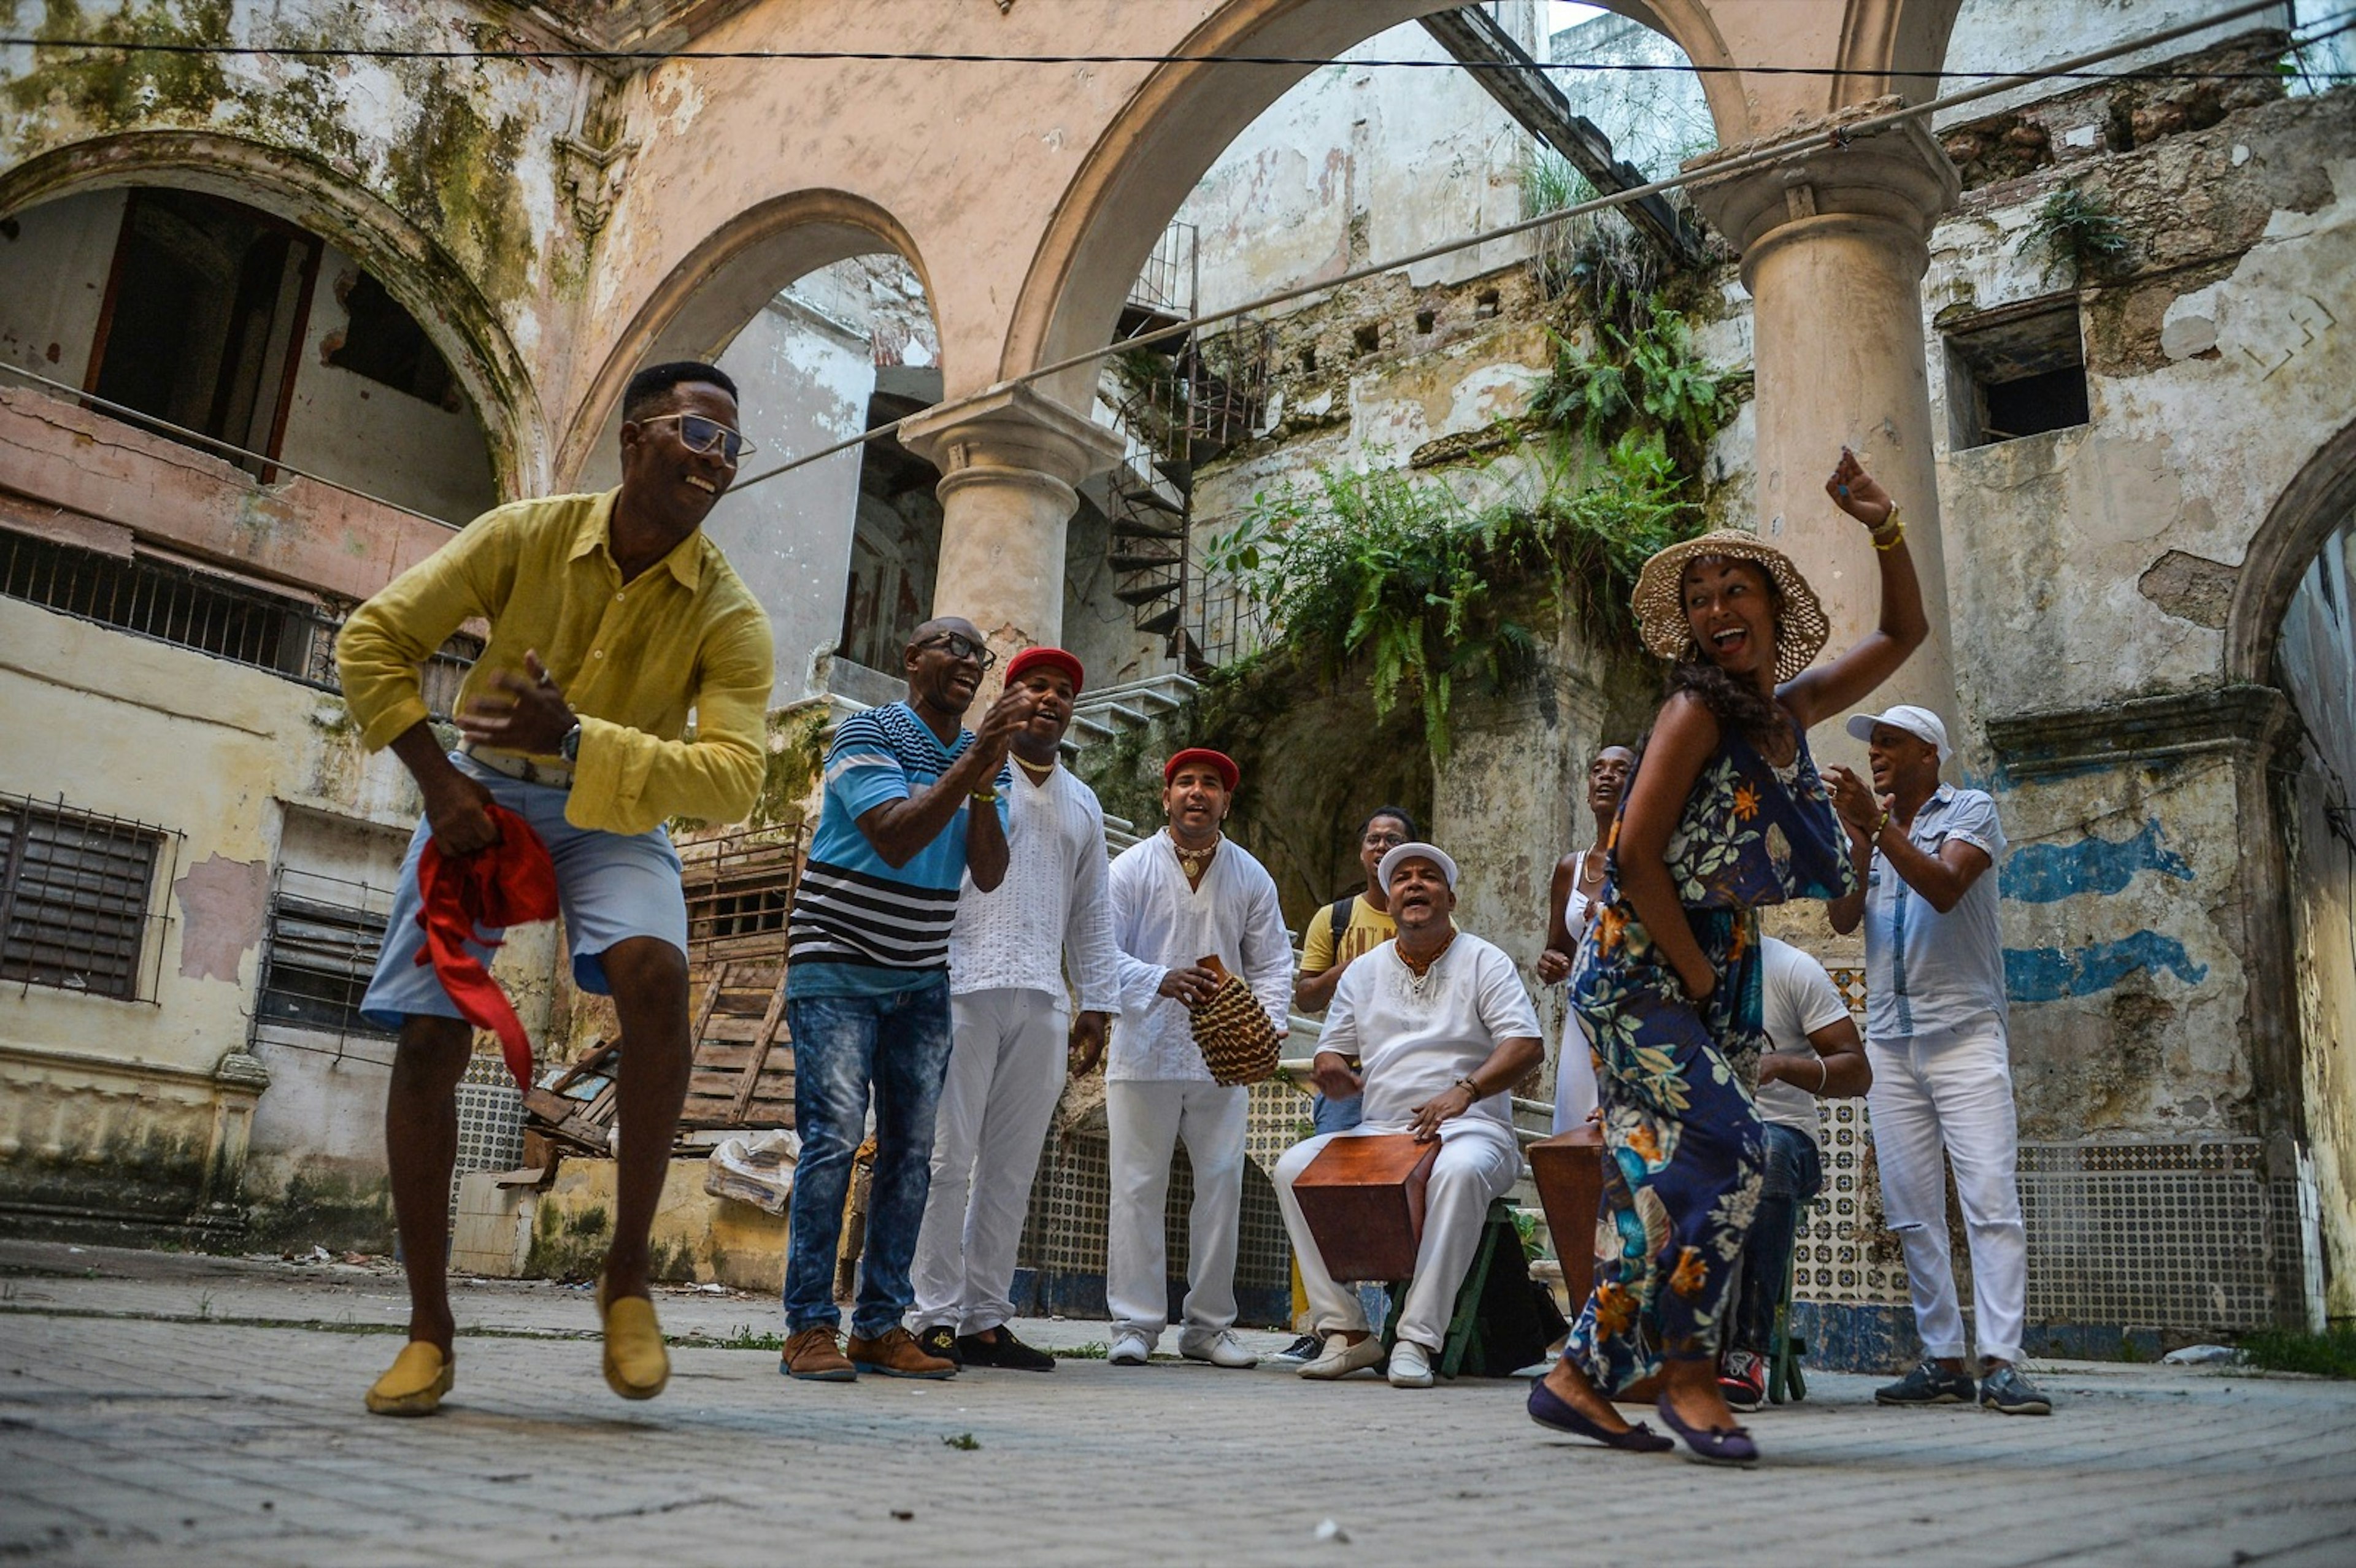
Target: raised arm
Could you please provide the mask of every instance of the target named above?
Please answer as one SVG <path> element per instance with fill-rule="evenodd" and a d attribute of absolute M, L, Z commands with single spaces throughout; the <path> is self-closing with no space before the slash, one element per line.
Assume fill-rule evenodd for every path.
<path fill-rule="evenodd" d="M 992 705 L 974 740 L 929 786 L 861 812 L 856 826 L 884 860 L 896 869 L 906 864 L 946 828 L 976 791 L 989 789 L 1003 764 L 1012 731 L 1030 718 L 1036 698 L 1025 688 L 1010 688 Z M 995 820 L 985 824 L 980 818 L 998 816 L 994 810 L 975 814 L 968 833 L 968 867 L 980 891 L 993 891 L 1003 878 L 1006 863 L 1006 846 L 1001 827 Z"/>
<path fill-rule="evenodd" d="M 1880 624 L 1852 648 L 1795 677 L 1778 691 L 1779 700 L 1806 727 L 1859 705 L 1903 664 L 1929 634 L 1915 568 L 1900 526 L 1892 538 L 1887 526 L 1898 508 L 1885 491 L 1844 446 L 1839 463 L 1826 486 L 1837 505 L 1874 534 L 1880 597 Z"/>

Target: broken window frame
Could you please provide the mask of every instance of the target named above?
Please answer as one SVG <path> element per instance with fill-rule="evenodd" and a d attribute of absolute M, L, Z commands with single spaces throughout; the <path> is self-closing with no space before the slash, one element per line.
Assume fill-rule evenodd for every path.
<path fill-rule="evenodd" d="M 213 203 L 232 210 L 240 220 L 284 238 L 289 247 L 284 265 L 299 265 L 300 272 L 294 300 L 280 321 L 280 309 L 273 307 L 262 353 L 283 325 L 286 337 L 270 395 L 274 402 L 265 441 L 256 444 L 250 442 L 253 420 L 250 411 L 243 435 L 206 428 L 218 419 L 227 368 L 217 372 L 213 408 L 205 422 L 180 427 L 260 454 L 233 458 L 205 445 L 198 448 L 245 470 L 264 485 L 277 482 L 279 467 L 269 460 L 280 456 L 325 247 L 324 240 L 301 227 L 254 207 L 205 191 L 167 186 L 133 187 L 126 198 L 90 353 L 82 390 L 95 397 L 107 396 L 101 387 L 112 338 L 125 272 L 137 242 L 136 218 L 141 204 L 156 202 L 158 192 Z M 152 412 L 146 419 L 128 414 L 109 414 L 177 442 L 184 439 L 172 422 Z M 265 381 L 255 388 L 255 402 L 259 402 Z"/>
<path fill-rule="evenodd" d="M 351 1040 L 396 1038 L 399 1029 L 372 1024 L 358 1011 L 381 950 L 393 899 L 393 890 L 280 864 L 273 880 L 252 1021 L 253 1039 L 279 1044 L 299 1044 L 279 1037 L 291 1033 L 303 1040 L 333 1038 L 338 1061 Z"/>
<path fill-rule="evenodd" d="M 175 879 L 183 835 L 151 823 L 79 810 L 63 802 L 0 795 L 0 983 L 16 983 L 21 996 L 36 986 L 110 1000 L 155 1004 L 168 916 L 158 908 L 157 889 Z"/>
<path fill-rule="evenodd" d="M 1958 316 L 1939 324 L 1945 352 L 1951 446 L 1958 452 L 2087 426 L 2092 417 L 2090 389 L 2086 386 L 2083 318 L 2074 292 L 2044 296 Z M 1989 391 L 2068 370 L 2076 371 L 2083 418 L 2016 432 L 1998 429 L 1991 422 Z"/>
<path fill-rule="evenodd" d="M 775 829 L 751 829 L 680 846 L 682 886 L 689 914 L 688 958 L 697 985 L 714 965 L 742 962 L 782 962 L 787 950 L 787 923 L 804 858 L 802 837 L 798 830 L 780 836 Z"/>

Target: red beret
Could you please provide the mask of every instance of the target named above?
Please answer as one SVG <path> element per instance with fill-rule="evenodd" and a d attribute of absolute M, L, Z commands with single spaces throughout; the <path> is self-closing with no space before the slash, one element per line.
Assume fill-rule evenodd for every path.
<path fill-rule="evenodd" d="M 1027 671 L 1044 667 L 1061 670 L 1068 676 L 1076 696 L 1084 686 L 1084 671 L 1081 663 L 1076 656 L 1061 648 L 1043 645 L 1028 647 L 1014 655 L 1008 664 L 1003 683 L 1009 687 L 1019 681 Z"/>
<path fill-rule="evenodd" d="M 1180 769 L 1191 764 L 1207 764 L 1218 773 L 1227 791 L 1232 794 L 1239 785 L 1240 773 L 1238 766 L 1230 757 L 1216 750 L 1197 747 L 1183 750 L 1171 757 L 1165 765 L 1164 775 L 1165 786 L 1173 780 Z"/>

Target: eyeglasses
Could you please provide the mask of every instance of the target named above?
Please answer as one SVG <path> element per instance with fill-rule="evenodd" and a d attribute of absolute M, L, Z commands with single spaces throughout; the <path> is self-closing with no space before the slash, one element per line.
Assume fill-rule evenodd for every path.
<path fill-rule="evenodd" d="M 739 432 L 705 416 L 684 413 L 670 413 L 652 417 L 637 421 L 642 425 L 676 421 L 682 444 L 695 453 L 709 453 L 718 450 L 732 465 L 756 447 Z"/>
<path fill-rule="evenodd" d="M 1387 848 L 1393 848 L 1410 841 L 1399 834 L 1374 832 L 1365 835 L 1363 840 L 1365 847 Z"/>
<path fill-rule="evenodd" d="M 971 660 L 977 663 L 985 673 L 998 663 L 997 656 L 984 645 L 958 634 L 949 633 L 925 639 L 915 645 L 920 648 L 939 648 L 955 660 Z"/>

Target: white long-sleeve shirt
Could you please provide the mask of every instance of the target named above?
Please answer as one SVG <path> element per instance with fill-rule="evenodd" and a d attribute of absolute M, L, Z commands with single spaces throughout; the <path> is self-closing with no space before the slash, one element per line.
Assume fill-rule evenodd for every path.
<path fill-rule="evenodd" d="M 1063 965 L 1068 964 L 1080 1010 L 1111 1013 L 1120 1007 L 1119 956 L 1113 939 L 1104 817 L 1095 792 L 1060 765 L 1038 784 L 1019 766 L 1009 790 L 1008 868 L 999 888 L 984 893 L 966 875 L 950 937 L 949 972 L 952 995 L 997 988 L 1033 989 L 1061 999 L 1066 996 Z"/>
<path fill-rule="evenodd" d="M 1199 886 L 1191 889 L 1165 829 L 1140 842 L 1113 860 L 1108 876 L 1120 977 L 1121 1019 L 1113 1035 L 1107 1065 L 1107 1080 L 1211 1082 L 1183 1004 L 1158 992 L 1170 969 L 1189 966 L 1214 954 L 1253 991 L 1280 1034 L 1288 1026 L 1291 991 L 1291 951 L 1274 881 L 1258 860 L 1231 839 L 1222 840 Z"/>
<path fill-rule="evenodd" d="M 1353 963 L 1336 987 L 1317 1050 L 1355 1057 L 1363 1062 L 1365 1123 L 1369 1125 L 1403 1126 L 1412 1119 L 1413 1110 L 1479 1067 L 1505 1039 L 1538 1039 L 1540 1024 L 1512 959 L 1482 938 L 1460 932 L 1429 969 L 1419 994 L 1412 973 L 1398 955 L 1396 941 L 1383 943 Z M 1510 1091 L 1502 1089 L 1470 1106 L 1467 1113 L 1511 1125 Z"/>

